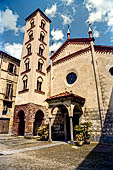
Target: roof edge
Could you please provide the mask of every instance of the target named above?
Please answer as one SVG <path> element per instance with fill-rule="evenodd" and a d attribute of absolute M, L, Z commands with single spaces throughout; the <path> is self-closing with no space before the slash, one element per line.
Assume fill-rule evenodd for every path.
<path fill-rule="evenodd" d="M 20 65 L 20 59 L 18 59 L 2 51 L 0 51 L 0 53 L 1 53 L 7 57 L 12 59 L 12 60 L 16 62 Z"/>
<path fill-rule="evenodd" d="M 67 39 L 61 46 L 53 55 L 53 56 L 50 57 L 50 58 L 52 61 L 55 57 L 60 51 L 64 46 L 71 42 L 81 42 L 86 43 L 84 42 L 89 43 L 91 42 L 89 41 L 95 41 L 95 39 L 93 38 L 74 38 L 76 39 L 72 38 L 71 39 Z"/>
<path fill-rule="evenodd" d="M 51 21 L 39 8 L 37 9 L 26 18 L 25 21 L 27 21 L 29 19 L 38 12 L 40 12 L 51 24 Z"/>

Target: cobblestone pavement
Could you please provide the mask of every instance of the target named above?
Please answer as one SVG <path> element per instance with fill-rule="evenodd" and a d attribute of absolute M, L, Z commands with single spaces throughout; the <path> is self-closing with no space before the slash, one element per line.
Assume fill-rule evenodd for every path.
<path fill-rule="evenodd" d="M 6 155 L 8 154 L 2 155 L 1 153 L 0 158 L 0 170 L 113 170 L 113 145 L 106 145 L 91 143 L 93 144 L 88 145 L 84 145 L 81 147 L 72 147 L 72 146 L 67 144 L 67 145 L 62 144 L 62 145 L 53 146 L 46 148 L 40 148 L 39 150 L 35 150 L 17 153 L 17 152 L 12 154 Z M 13 148 L 13 146 L 17 145 L 18 145 L 18 149 L 21 149 L 22 145 L 22 141 L 24 145 L 25 146 L 29 146 L 28 142 L 30 143 L 30 147 L 28 148 L 36 147 L 36 140 L 28 140 L 15 138 L 5 139 L 1 139 L 0 137 L 0 152 L 3 147 L 4 152 L 6 148 L 6 150 L 18 150 Z M 50 143 L 37 143 L 37 147 L 44 146 L 46 147 Z M 14 141 L 18 142 L 14 145 Z M 9 141 L 9 146 L 8 143 L 8 139 Z M 12 144 L 11 146 L 11 142 L 12 140 Z"/>

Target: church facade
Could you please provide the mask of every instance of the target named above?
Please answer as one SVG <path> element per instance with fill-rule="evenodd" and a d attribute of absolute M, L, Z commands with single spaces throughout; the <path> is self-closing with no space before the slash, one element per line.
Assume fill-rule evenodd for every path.
<path fill-rule="evenodd" d="M 39 8 L 26 18 L 26 25 L 23 45 L 19 75 L 18 81 L 14 115 L 13 134 L 18 135 L 32 135 L 36 136 L 38 128 L 43 124 L 49 124 L 49 138 L 50 140 L 55 138 L 74 141 L 74 135 L 73 130 L 75 125 L 84 122 L 92 122 L 91 135 L 93 141 L 105 140 L 113 140 L 113 91 L 112 93 L 113 85 L 113 46 L 103 46 L 94 44 L 94 39 L 92 36 L 92 31 L 89 27 L 89 38 L 71 38 L 69 30 L 68 29 L 66 42 L 54 53 L 54 51 L 51 52 L 51 63 L 49 66 L 49 30 L 51 21 Z"/>

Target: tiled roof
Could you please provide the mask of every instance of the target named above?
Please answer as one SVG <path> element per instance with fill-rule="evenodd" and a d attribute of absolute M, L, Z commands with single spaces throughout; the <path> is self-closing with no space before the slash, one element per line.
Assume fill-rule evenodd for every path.
<path fill-rule="evenodd" d="M 113 52 L 113 46 L 108 46 L 98 45 L 94 45 L 95 51 L 101 51 L 105 52 L 103 51 L 109 52 Z"/>
<path fill-rule="evenodd" d="M 70 92 L 66 92 L 68 91 L 61 93 L 50 97 L 45 100 L 47 101 L 51 101 L 49 100 L 57 99 L 65 97 L 73 97 L 83 101 L 85 101 L 85 98 L 82 97 L 74 94 Z"/>

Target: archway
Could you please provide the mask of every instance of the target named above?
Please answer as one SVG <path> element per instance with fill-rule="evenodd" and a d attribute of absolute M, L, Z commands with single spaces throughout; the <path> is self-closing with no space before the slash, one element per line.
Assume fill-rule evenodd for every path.
<path fill-rule="evenodd" d="M 36 136 L 37 136 L 38 130 L 38 129 L 43 123 L 44 118 L 44 114 L 43 111 L 39 110 L 38 110 L 35 115 L 35 119 L 33 129 L 33 135 Z"/>
<path fill-rule="evenodd" d="M 75 126 L 78 125 L 79 125 L 80 119 L 81 114 L 82 116 L 82 110 L 80 106 L 75 105 L 73 112 L 73 130 Z"/>
<path fill-rule="evenodd" d="M 52 110 L 52 139 L 55 140 L 69 140 L 70 138 L 70 123 L 69 119 L 68 110 L 65 105 L 61 104 L 63 105 L 58 105 L 54 106 L 54 108 Z"/>
<path fill-rule="evenodd" d="M 24 111 L 22 109 L 20 112 L 19 110 L 18 116 L 19 120 L 18 131 L 18 135 L 23 136 L 24 136 L 25 126 L 24 115 Z"/>

